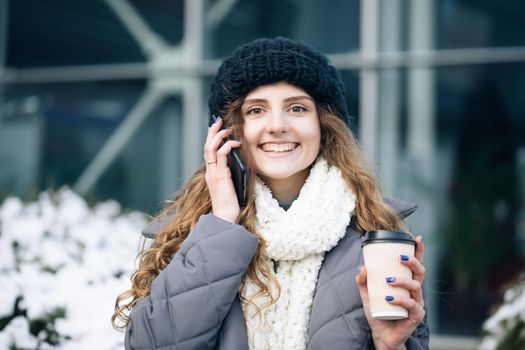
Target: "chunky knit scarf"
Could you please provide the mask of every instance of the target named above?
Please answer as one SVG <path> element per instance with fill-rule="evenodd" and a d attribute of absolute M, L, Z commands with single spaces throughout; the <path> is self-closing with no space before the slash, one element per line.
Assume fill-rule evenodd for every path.
<path fill-rule="evenodd" d="M 267 244 L 263 257 L 268 264 L 274 268 L 275 275 L 281 287 L 281 293 L 277 302 L 269 307 L 264 308 L 260 315 L 255 315 L 256 309 L 248 303 L 243 303 L 243 311 L 246 321 L 250 350 L 263 350 L 306 349 L 308 338 L 308 328 L 315 289 L 318 275 L 325 253 L 335 246 L 345 233 L 355 206 L 355 195 L 347 186 L 339 169 L 330 165 L 321 157 L 313 167 L 298 197 L 287 211 L 281 208 L 269 189 L 261 180 L 257 179 L 255 186 L 256 206 L 256 228 Z M 242 296 L 248 300 L 260 290 L 253 281 L 248 279 Z M 261 308 L 268 300 L 262 297 L 257 297 L 252 301 Z M 275 297 L 277 293 L 274 287 L 272 293 Z"/>

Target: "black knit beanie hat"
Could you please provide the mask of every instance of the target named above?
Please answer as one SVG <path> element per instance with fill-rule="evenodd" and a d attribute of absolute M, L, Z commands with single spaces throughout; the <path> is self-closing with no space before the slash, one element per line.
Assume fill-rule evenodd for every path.
<path fill-rule="evenodd" d="M 227 103 L 246 96 L 252 90 L 263 85 L 284 81 L 303 89 L 314 98 L 317 104 L 325 105 L 335 114 L 347 123 L 349 118 L 344 97 L 344 86 L 338 71 L 331 65 L 326 56 L 305 43 L 281 37 L 273 39 L 258 39 L 237 48 L 220 66 L 210 85 L 211 95 L 209 99 L 209 106 L 210 114 L 218 115 Z"/>

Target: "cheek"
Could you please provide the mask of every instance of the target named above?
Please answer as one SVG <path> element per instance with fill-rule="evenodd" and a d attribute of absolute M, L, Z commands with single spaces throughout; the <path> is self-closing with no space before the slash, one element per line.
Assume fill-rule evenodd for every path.
<path fill-rule="evenodd" d="M 318 149 L 320 148 L 321 140 L 321 134 L 320 129 L 315 128 L 304 134 L 304 139 L 309 141 L 308 142 L 312 148 L 316 148 Z"/>
<path fill-rule="evenodd" d="M 252 126 L 245 124 L 243 128 L 243 137 L 246 148 L 247 147 L 251 149 L 257 147 L 258 138 L 257 136 L 258 134 L 256 129 Z"/>
<path fill-rule="evenodd" d="M 309 144 L 308 151 L 309 157 L 313 157 L 314 159 L 320 154 L 321 150 L 321 139 L 320 134 L 314 134 L 316 135 L 312 135 L 311 141 Z"/>
<path fill-rule="evenodd" d="M 321 134 L 321 127 L 318 118 L 315 116 L 311 116 L 311 117 L 298 120 L 298 122 L 295 126 L 295 129 L 302 138 L 310 142 L 316 142 L 314 141 L 320 142 Z"/>

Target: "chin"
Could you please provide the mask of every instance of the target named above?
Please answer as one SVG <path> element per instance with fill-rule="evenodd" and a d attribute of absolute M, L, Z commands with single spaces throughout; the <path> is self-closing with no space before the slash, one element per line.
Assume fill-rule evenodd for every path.
<path fill-rule="evenodd" d="M 274 158 L 270 159 L 264 158 L 260 158 L 256 160 L 257 173 L 264 178 L 275 180 L 284 180 L 289 179 L 297 175 L 302 173 L 310 167 L 315 160 L 315 158 L 310 161 L 309 157 L 284 157 L 280 158 Z"/>
<path fill-rule="evenodd" d="M 258 172 L 260 176 L 274 180 L 285 180 L 290 178 L 298 174 L 303 172 L 304 170 L 309 168 L 308 166 L 304 167 L 298 166 L 300 167 L 290 167 L 289 163 L 285 164 L 282 164 L 282 166 L 270 166 L 262 167 Z"/>

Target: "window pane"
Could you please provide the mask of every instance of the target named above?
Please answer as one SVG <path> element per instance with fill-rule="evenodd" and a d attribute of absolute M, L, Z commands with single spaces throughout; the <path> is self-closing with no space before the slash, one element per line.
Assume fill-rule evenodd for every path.
<path fill-rule="evenodd" d="M 80 83 L 21 86 L 17 85 L 6 87 L 3 112 L 0 122 L 0 181 L 1 195 L 13 194 L 28 198 L 34 197 L 38 192 L 47 188 L 58 188 L 64 185 L 72 186 L 108 139 L 140 99 L 146 83 L 141 80 L 120 82 Z M 174 96 L 163 100 L 152 108 L 146 120 L 140 127 L 88 195 L 91 200 L 114 198 L 126 206 L 154 212 L 159 201 L 172 196 L 181 181 L 176 164 L 180 164 L 180 100 Z"/>
<path fill-rule="evenodd" d="M 85 1 L 51 0 L 47 1 L 31 0 L 8 1 L 8 24 L 7 65 L 11 67 L 39 67 L 73 65 L 100 64 L 127 62 L 143 62 L 146 58 L 137 40 L 133 37 L 110 6 L 105 1 Z M 151 30 L 169 43 L 174 44 L 180 43 L 182 37 L 183 17 L 182 1 L 156 1 L 134 0 L 128 2 Z"/>
<path fill-rule="evenodd" d="M 525 149 L 525 106 L 517 94 L 525 88 L 525 63 L 515 64 L 503 64 L 463 68 L 443 68 L 438 70 L 437 119 L 438 142 L 450 167 L 449 182 L 447 186 L 447 205 L 445 209 L 448 224 L 443 226 L 443 245 L 445 249 L 440 267 L 440 276 L 449 283 L 445 290 L 452 293 L 444 298 L 454 307 L 442 302 L 440 309 L 441 326 L 448 333 L 479 333 L 482 320 L 488 316 L 490 306 L 501 301 L 501 288 L 522 269 L 525 256 L 523 245 L 523 215 L 525 199 L 519 195 L 525 174 L 518 172 L 520 155 Z"/>
<path fill-rule="evenodd" d="M 459 0 L 446 0 L 444 1 L 435 1 L 437 17 L 436 25 L 437 41 L 437 48 L 444 48 L 496 47 L 513 46 L 525 46 L 525 2 L 516 0 L 489 1 Z"/>
<path fill-rule="evenodd" d="M 266 37 L 285 36 L 305 41 L 322 51 L 326 53 L 345 52 L 359 49 L 359 0 L 340 0 L 327 2 L 320 0 L 306 1 L 306 2 L 291 0 L 256 0 L 254 1 L 239 1 L 226 11 L 221 12 L 219 8 L 220 1 L 211 2 L 206 9 L 206 26 L 207 56 L 214 58 L 226 57 L 238 46 L 260 37 Z"/>

